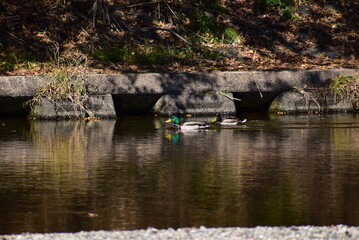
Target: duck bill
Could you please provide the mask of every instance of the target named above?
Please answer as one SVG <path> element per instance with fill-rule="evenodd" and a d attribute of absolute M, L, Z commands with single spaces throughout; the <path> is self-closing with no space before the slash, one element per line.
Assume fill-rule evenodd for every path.
<path fill-rule="evenodd" d="M 168 123 L 173 122 L 170 120 L 172 119 L 169 119 L 164 122 Z"/>
<path fill-rule="evenodd" d="M 217 118 L 214 118 L 212 121 L 213 123 L 216 122 L 217 122 Z"/>

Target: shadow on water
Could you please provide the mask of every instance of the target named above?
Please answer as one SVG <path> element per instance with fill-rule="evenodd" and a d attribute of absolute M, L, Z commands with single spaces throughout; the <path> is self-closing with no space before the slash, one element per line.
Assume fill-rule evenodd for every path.
<path fill-rule="evenodd" d="M 274 225 L 322 225 L 341 224 L 358 225 L 359 213 L 358 203 L 359 171 L 359 127 L 357 115 L 299 116 L 248 115 L 249 123 L 231 128 L 212 127 L 206 131 L 194 132 L 177 132 L 166 128 L 163 118 L 127 118 L 120 120 L 94 121 L 26 121 L 0 120 L 0 233 L 41 232 L 71 232 L 85 230 L 100 230 L 137 229 L 151 227 L 159 228 L 205 226 L 212 227 Z"/>

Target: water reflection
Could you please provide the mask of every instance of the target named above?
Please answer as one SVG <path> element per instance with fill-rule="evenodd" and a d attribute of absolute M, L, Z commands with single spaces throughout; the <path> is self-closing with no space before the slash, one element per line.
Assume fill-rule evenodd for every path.
<path fill-rule="evenodd" d="M 359 132 L 358 115 L 336 115 L 332 116 L 279 116 L 264 119 L 256 116 L 249 118 L 248 124 L 227 128 L 215 128 L 198 132 L 175 132 L 165 127 L 163 119 L 143 118 L 134 118 L 115 121 L 40 121 L 0 120 L 0 233 L 71 231 L 109 229 L 133 229 L 153 227 L 223 226 L 285 225 L 300 224 L 328 225 L 339 224 L 359 225 L 358 191 L 359 183 Z"/>

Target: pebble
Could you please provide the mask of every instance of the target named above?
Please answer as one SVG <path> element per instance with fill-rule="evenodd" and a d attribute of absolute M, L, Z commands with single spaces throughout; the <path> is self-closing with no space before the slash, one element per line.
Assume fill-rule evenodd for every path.
<path fill-rule="evenodd" d="M 37 233 L 29 233 L 5 235 L 0 235 L 0 240 L 127 240 L 188 240 L 224 240 L 229 239 L 238 240 L 259 240 L 263 239 L 280 240 L 301 240 L 305 239 L 316 240 L 328 240 L 332 239 L 339 240 L 359 239 L 359 227 L 354 227 L 343 225 L 337 225 L 335 226 L 325 226 L 321 227 L 309 226 L 277 227 L 268 227 L 260 226 L 252 228 L 231 227 L 225 228 L 208 228 L 204 227 L 196 228 L 181 228 L 176 230 L 172 228 L 164 229 L 149 228 L 144 230 L 118 231 L 95 231 L 71 233 L 47 233 L 43 234 Z"/>

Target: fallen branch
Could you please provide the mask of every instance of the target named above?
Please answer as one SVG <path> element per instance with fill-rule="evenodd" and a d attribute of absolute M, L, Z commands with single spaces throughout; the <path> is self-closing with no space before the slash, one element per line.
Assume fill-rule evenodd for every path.
<path fill-rule="evenodd" d="M 224 93 L 220 91 L 219 94 L 223 95 L 224 96 L 233 101 L 243 101 L 241 99 L 237 98 L 235 98 Z"/>
<path fill-rule="evenodd" d="M 192 47 L 203 54 L 204 54 L 202 50 L 203 49 L 201 49 L 194 45 L 186 39 L 171 29 L 161 28 L 151 27 L 147 27 L 145 28 L 141 28 L 136 30 L 152 30 L 167 31 L 171 33 L 178 38 L 188 45 Z"/>
<path fill-rule="evenodd" d="M 306 104 L 308 109 L 309 107 L 308 101 L 310 101 L 310 100 L 314 102 L 317 106 L 319 110 L 320 113 L 322 110 L 321 105 L 319 103 L 309 92 L 305 91 L 306 88 L 303 89 L 296 86 L 294 86 L 293 89 L 304 96 L 306 100 Z M 309 113 L 309 108 L 308 111 Z"/>
<path fill-rule="evenodd" d="M 7 33 L 21 44 L 23 45 L 24 44 L 24 40 L 23 40 L 20 38 L 16 36 L 10 32 L 7 32 Z"/>
<path fill-rule="evenodd" d="M 254 78 L 254 81 L 259 92 L 261 98 L 263 99 L 263 95 L 256 80 Z"/>
<path fill-rule="evenodd" d="M 229 95 L 224 93 L 223 91 L 219 90 L 220 91 L 216 91 L 208 93 L 210 95 L 214 95 L 218 94 L 222 95 L 227 98 L 233 101 L 242 101 L 241 99 L 237 98 L 235 98 Z"/>
<path fill-rule="evenodd" d="M 180 18 L 177 16 L 177 15 L 172 9 L 169 5 L 166 0 L 163 0 L 166 5 L 173 15 L 178 19 Z"/>
<path fill-rule="evenodd" d="M 125 6 L 115 5 L 112 7 L 121 8 L 129 8 L 142 6 L 147 5 L 156 4 L 161 2 L 162 0 L 158 1 L 152 2 L 141 3 L 129 5 Z"/>

